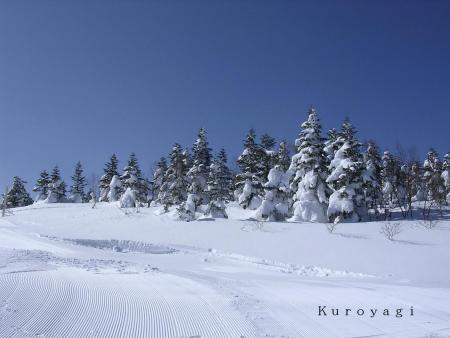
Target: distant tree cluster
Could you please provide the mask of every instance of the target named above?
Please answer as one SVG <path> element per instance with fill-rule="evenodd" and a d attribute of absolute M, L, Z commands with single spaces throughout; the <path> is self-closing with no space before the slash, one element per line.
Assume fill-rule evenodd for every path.
<path fill-rule="evenodd" d="M 164 211 L 174 210 L 180 219 L 190 221 L 202 215 L 214 218 L 227 217 L 226 204 L 234 200 L 244 209 L 255 210 L 255 217 L 260 220 L 282 221 L 288 218 L 296 221 L 325 222 L 358 221 L 375 217 L 389 219 L 393 209 L 400 210 L 404 217 L 412 215 L 414 202 L 421 202 L 423 218 L 429 217 L 431 210 L 439 210 L 450 203 L 450 153 L 440 158 L 435 150 L 430 149 L 423 164 L 401 153 L 395 155 L 387 150 L 381 154 L 374 142 L 361 143 L 357 137 L 357 131 L 349 120 L 345 119 L 339 130 L 332 128 L 324 138 L 321 124 L 315 109 L 311 108 L 295 142 L 295 153 L 291 157 L 286 142 L 277 143 L 269 134 L 263 134 L 259 139 L 252 128 L 243 140 L 244 150 L 237 160 L 239 170 L 236 174 L 229 170 L 226 151 L 222 148 L 214 157 L 208 142 L 206 130 L 200 129 L 196 140 L 191 148 L 183 148 L 178 142 L 173 145 L 167 160 L 163 156 L 158 162 L 152 178 L 148 179 L 144 177 L 135 154 L 131 154 L 124 169 L 119 173 L 119 161 L 114 154 L 105 165 L 104 172 L 100 179 L 98 200 L 102 202 L 118 202 L 123 208 L 161 205 Z M 86 193 L 86 181 L 81 163 L 77 162 L 68 192 L 57 166 L 50 173 L 43 171 L 32 190 L 38 194 L 34 202 L 56 203 L 61 202 L 83 203 L 98 199 L 93 189 Z M 7 207 L 25 206 L 33 202 L 25 189 L 24 181 L 15 176 L 13 184 L 6 195 Z"/>

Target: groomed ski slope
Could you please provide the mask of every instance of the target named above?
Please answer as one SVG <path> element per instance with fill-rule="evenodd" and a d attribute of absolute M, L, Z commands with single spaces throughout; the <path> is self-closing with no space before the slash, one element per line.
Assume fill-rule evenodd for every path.
<path fill-rule="evenodd" d="M 13 214 L 0 219 L 0 337 L 353 337 L 370 336 L 403 337 L 450 336 L 450 222 L 442 221 L 432 230 L 426 229 L 416 221 L 402 221 L 402 232 L 394 242 L 389 241 L 379 233 L 380 223 L 340 224 L 335 234 L 329 234 L 324 224 L 290 223 L 265 223 L 262 227 L 249 219 L 251 212 L 232 206 L 228 209 L 230 220 L 205 220 L 186 223 L 173 220 L 171 213 L 159 215 L 159 208 L 144 208 L 137 214 L 131 210 L 126 214 L 113 204 L 99 203 L 95 210 L 86 204 L 35 205 L 13 210 Z M 327 316 L 318 316 L 318 306 L 326 306 Z M 341 316 L 331 316 L 330 308 L 341 308 Z M 403 308 L 401 319 L 394 316 L 397 308 Z M 353 312 L 348 317 L 343 315 L 344 308 L 351 308 Z M 381 316 L 383 309 L 390 309 L 391 316 Z M 377 315 L 371 317 L 370 309 L 379 309 Z M 357 309 L 365 309 L 363 317 L 356 314 Z M 415 316 L 408 316 L 412 305 Z"/>
<path fill-rule="evenodd" d="M 148 276 L 117 274 L 92 274 L 88 272 L 71 269 L 61 269 L 52 271 L 38 271 L 23 273 L 6 274 L 1 276 L 2 322 L 0 329 L 0 337 L 28 337 L 32 336 L 51 337 L 182 337 L 198 336 L 215 337 L 224 337 L 255 336 L 254 331 L 237 312 L 233 310 L 226 298 L 199 284 L 181 278 L 159 274 Z"/>

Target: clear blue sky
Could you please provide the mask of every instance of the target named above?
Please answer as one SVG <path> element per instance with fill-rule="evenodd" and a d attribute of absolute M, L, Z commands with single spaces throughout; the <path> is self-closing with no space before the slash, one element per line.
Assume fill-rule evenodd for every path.
<path fill-rule="evenodd" d="M 374 139 L 383 147 L 393 148 L 399 142 L 406 146 L 417 146 L 423 158 L 429 146 L 434 146 L 441 154 L 450 150 L 450 1 L 344 1 L 195 1 L 40 1 L 2 0 L 0 4 L 0 134 L 2 154 L 0 164 L 0 185 L 4 186 L 16 174 L 33 184 L 42 169 L 51 169 L 57 162 L 67 179 L 76 161 L 81 160 L 88 174 L 101 172 L 104 163 L 114 151 L 123 165 L 130 152 L 135 151 L 145 172 L 149 173 L 151 164 L 161 156 L 167 154 L 174 141 L 191 146 L 200 125 L 206 127 L 213 148 L 225 147 L 234 158 L 241 150 L 241 142 L 249 128 L 293 141 L 310 105 L 317 106 L 325 130 L 339 125 L 346 115 L 354 122 L 362 139 Z"/>

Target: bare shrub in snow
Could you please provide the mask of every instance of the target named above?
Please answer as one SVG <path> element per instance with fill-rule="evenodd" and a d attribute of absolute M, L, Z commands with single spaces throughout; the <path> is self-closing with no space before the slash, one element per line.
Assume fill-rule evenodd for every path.
<path fill-rule="evenodd" d="M 328 223 L 326 224 L 327 230 L 328 230 L 330 234 L 334 232 L 336 229 L 339 222 L 331 222 L 333 223 Z"/>
<path fill-rule="evenodd" d="M 382 226 L 380 230 L 380 233 L 384 235 L 388 240 L 392 241 L 396 235 L 400 234 L 402 230 L 401 228 L 401 224 L 398 222 L 394 222 L 386 221 Z"/>
<path fill-rule="evenodd" d="M 427 229 L 432 229 L 436 227 L 439 222 L 439 219 L 435 219 L 431 217 L 421 220 L 418 221 L 418 224 L 422 226 Z"/>

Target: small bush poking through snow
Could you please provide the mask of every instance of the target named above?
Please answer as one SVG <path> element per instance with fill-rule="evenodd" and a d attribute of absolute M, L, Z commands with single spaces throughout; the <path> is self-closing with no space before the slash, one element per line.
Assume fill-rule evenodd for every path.
<path fill-rule="evenodd" d="M 427 229 L 432 229 L 436 227 L 439 221 L 438 219 L 434 219 L 430 217 L 431 218 L 426 218 L 428 219 L 418 221 L 418 223 L 422 226 Z"/>
<path fill-rule="evenodd" d="M 331 223 L 326 223 L 327 230 L 328 230 L 330 234 L 334 232 L 337 227 L 337 226 L 339 222 L 333 222 Z"/>
<path fill-rule="evenodd" d="M 402 230 L 401 228 L 401 224 L 398 222 L 392 222 L 386 221 L 382 226 L 380 230 L 380 233 L 384 235 L 388 240 L 392 241 L 396 235 L 400 234 Z"/>

